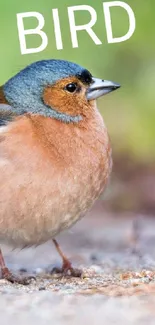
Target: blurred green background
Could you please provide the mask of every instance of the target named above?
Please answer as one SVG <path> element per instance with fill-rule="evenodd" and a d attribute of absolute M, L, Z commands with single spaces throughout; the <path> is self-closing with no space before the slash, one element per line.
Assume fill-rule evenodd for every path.
<path fill-rule="evenodd" d="M 28 0 L 24 2 L 17 0 L 12 1 L 6 0 L 1 0 L 0 9 L 1 42 L 0 59 L 1 64 L 0 71 L 0 84 L 2 84 L 9 78 L 26 65 L 36 60 L 54 58 L 71 60 L 88 68 L 95 76 L 119 82 L 122 86 L 120 90 L 105 97 L 99 100 L 98 105 L 108 127 L 114 151 L 117 155 L 126 154 L 131 157 L 134 162 L 153 163 L 155 156 L 154 142 L 155 136 L 155 92 L 154 88 L 155 82 L 155 68 L 154 59 L 155 53 L 154 24 L 155 2 L 143 0 L 138 1 L 132 0 L 124 1 L 130 5 L 134 12 L 136 19 L 136 29 L 134 35 L 127 41 L 116 44 L 108 44 L 107 41 L 102 0 L 66 0 L 48 1 Z M 45 25 L 44 30 L 48 37 L 48 46 L 44 51 L 34 54 L 21 55 L 20 50 L 17 27 L 16 14 L 31 11 L 38 11 L 45 17 Z M 85 31 L 78 32 L 79 47 L 73 49 L 71 41 L 67 9 L 68 6 L 81 5 L 81 4 L 90 5 L 96 10 L 98 18 L 94 30 L 102 42 L 102 45 L 96 45 Z M 128 17 L 126 11 L 119 7 L 111 9 L 114 36 L 122 36 L 128 31 Z M 55 41 L 52 14 L 53 8 L 58 8 L 59 12 L 64 49 L 57 51 Z M 89 22 L 90 16 L 88 12 L 76 12 L 76 24 L 83 24 Z M 40 36 L 31 35 L 26 37 L 28 47 L 36 47 L 40 45 Z M 36 25 L 36 20 L 31 18 L 25 18 L 25 28 L 34 28 Z"/>

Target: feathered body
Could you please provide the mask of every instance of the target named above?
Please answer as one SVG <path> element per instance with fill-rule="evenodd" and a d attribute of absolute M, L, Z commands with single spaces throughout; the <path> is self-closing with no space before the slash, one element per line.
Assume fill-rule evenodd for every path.
<path fill-rule="evenodd" d="M 44 242 L 55 236 L 61 231 L 69 227 L 85 214 L 104 189 L 111 170 L 111 151 L 107 131 L 102 119 L 95 107 L 92 107 L 91 113 L 85 123 L 81 122 L 77 125 L 63 124 L 59 121 L 49 118 L 31 115 L 20 118 L 3 128 L 3 132 L 0 135 L 0 239 L 9 243 L 16 247 L 23 247 Z"/>
<path fill-rule="evenodd" d="M 61 231 L 69 227 L 84 215 L 103 191 L 110 175 L 112 162 L 111 151 L 108 134 L 102 118 L 96 106 L 96 98 L 119 87 L 119 85 L 106 81 L 93 78 L 87 70 L 75 64 L 69 62 L 56 60 L 49 60 L 34 63 L 20 72 L 0 88 L 0 103 L 5 105 L 0 105 L 0 237 L 0 241 L 9 243 L 15 247 L 22 247 L 40 244 L 54 237 Z"/>

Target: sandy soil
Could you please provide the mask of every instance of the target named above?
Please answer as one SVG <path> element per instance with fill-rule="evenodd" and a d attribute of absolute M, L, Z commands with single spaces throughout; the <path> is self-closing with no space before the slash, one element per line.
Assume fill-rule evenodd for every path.
<path fill-rule="evenodd" d="M 60 259 L 51 242 L 45 244 L 36 248 L 11 252 L 10 248 L 3 247 L 7 264 L 11 268 L 14 273 L 31 274 L 36 276 L 36 281 L 33 279 L 29 286 L 24 286 L 16 284 L 11 284 L 4 280 L 0 280 L 0 324 L 23 325 L 29 325 L 37 323 L 39 325 L 46 324 L 52 321 L 55 325 L 64 324 L 83 324 L 98 325 L 102 324 L 106 325 L 119 324 L 147 325 L 155 324 L 155 231 L 155 218 L 149 216 L 126 213 L 113 215 L 109 212 L 105 212 L 103 201 L 99 200 L 88 215 L 69 231 L 62 234 L 57 238 L 64 252 L 69 256 L 74 266 L 83 269 L 83 277 L 79 278 L 64 277 L 59 274 L 50 274 L 53 267 L 60 264 Z"/>

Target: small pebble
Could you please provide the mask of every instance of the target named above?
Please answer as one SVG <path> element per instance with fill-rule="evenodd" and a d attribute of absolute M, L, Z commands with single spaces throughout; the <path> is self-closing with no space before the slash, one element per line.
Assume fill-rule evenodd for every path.
<path fill-rule="evenodd" d="M 42 286 L 43 287 L 39 287 L 39 291 L 43 291 L 47 289 L 46 288 Z"/>
<path fill-rule="evenodd" d="M 20 268 L 19 272 L 20 271 L 22 273 L 27 273 L 27 269 L 25 268 Z"/>
<path fill-rule="evenodd" d="M 91 261 L 95 261 L 94 262 L 98 261 L 98 259 L 96 255 L 94 254 L 93 253 L 90 257 Z"/>

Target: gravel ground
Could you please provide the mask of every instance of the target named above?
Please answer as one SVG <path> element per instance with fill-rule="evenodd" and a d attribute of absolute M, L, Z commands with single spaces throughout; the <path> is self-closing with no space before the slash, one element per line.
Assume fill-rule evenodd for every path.
<path fill-rule="evenodd" d="M 19 273 L 23 275 L 31 274 L 36 276 L 36 280 L 32 280 L 28 286 L 24 286 L 16 284 L 11 284 L 4 280 L 0 280 L 0 324 L 24 325 L 37 323 L 39 325 L 46 324 L 51 320 L 55 325 L 64 324 L 77 324 L 82 323 L 111 325 L 114 324 L 130 324 L 137 325 L 150 324 L 155 324 L 155 236 L 154 232 L 155 224 L 155 218 L 141 215 L 133 215 L 126 213 L 121 216 L 117 214 L 113 215 L 109 212 L 106 212 L 103 207 L 103 201 L 98 201 L 89 214 L 69 231 L 62 234 L 57 238 L 64 252 L 68 255 L 75 266 L 83 270 L 83 274 L 81 278 L 72 278 L 69 276 L 64 277 L 60 274 L 51 274 L 52 267 L 60 265 L 60 259 L 51 242 L 45 244 L 39 247 L 28 249 L 21 251 L 12 251 L 7 247 L 3 247 L 7 264 L 11 268 L 14 273 Z"/>

